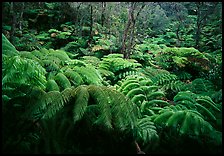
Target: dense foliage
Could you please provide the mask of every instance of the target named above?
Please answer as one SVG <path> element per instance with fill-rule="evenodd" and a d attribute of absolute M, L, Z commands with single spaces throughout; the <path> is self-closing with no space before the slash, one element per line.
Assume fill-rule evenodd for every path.
<path fill-rule="evenodd" d="M 177 154 L 207 153 L 218 154 L 222 151 L 222 51 L 222 4 L 217 2 L 89 2 L 3 2 L 2 43 L 2 107 L 3 153 L 63 154 L 84 154 L 88 153 L 103 154 L 117 153 L 134 154 L 143 151 L 148 154 L 162 154 L 166 153 Z"/>

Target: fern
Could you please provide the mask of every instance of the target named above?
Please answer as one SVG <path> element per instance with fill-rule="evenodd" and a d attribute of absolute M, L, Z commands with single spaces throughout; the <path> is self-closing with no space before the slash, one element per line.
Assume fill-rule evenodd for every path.
<path fill-rule="evenodd" d="M 148 114 L 146 115 L 154 114 L 154 113 L 150 108 L 154 106 L 163 107 L 170 104 L 167 102 L 162 100 L 162 97 L 165 97 L 165 95 L 163 91 L 159 91 L 158 88 L 158 86 L 153 85 L 151 80 L 143 77 L 141 76 L 129 76 L 124 80 L 119 82 L 120 84 L 120 86 L 117 90 L 121 92 L 129 98 L 130 98 L 132 102 L 136 104 L 139 108 L 141 110 L 142 114 Z"/>
<path fill-rule="evenodd" d="M 2 32 L 2 54 L 4 54 L 10 56 L 14 56 L 19 55 L 18 51 L 16 49 L 9 41 Z"/>
<path fill-rule="evenodd" d="M 186 92 L 179 92 L 174 98 L 174 102 L 179 105 L 183 105 L 187 107 L 188 109 L 195 110 L 199 112 L 203 115 L 203 118 L 207 121 L 215 121 L 217 117 L 217 115 L 214 115 L 221 112 L 219 108 L 218 109 L 217 104 L 214 103 L 210 97 L 206 96 L 198 96 L 198 95 L 193 93 L 189 91 Z"/>
<path fill-rule="evenodd" d="M 87 107 L 89 98 L 89 94 L 87 88 L 86 88 L 82 86 L 81 86 L 77 88 L 77 91 L 75 103 L 73 109 L 73 119 L 74 123 L 79 120 L 81 119 L 84 114 Z"/>
<path fill-rule="evenodd" d="M 122 58 L 120 58 L 120 54 L 110 54 L 108 55 L 103 57 L 103 58 L 99 65 L 99 69 L 103 69 L 108 70 L 114 73 L 115 76 L 113 81 L 114 81 L 115 84 L 118 80 L 125 78 L 127 76 L 131 75 L 135 75 L 139 72 L 137 72 L 137 68 L 141 66 L 142 65 L 136 62 L 138 61 L 134 60 L 126 60 Z"/>
<path fill-rule="evenodd" d="M 83 84 L 84 82 L 83 83 L 83 78 L 76 72 L 70 69 L 67 69 L 64 73 L 64 74 L 69 80 L 73 86 L 77 86 Z"/>
<path fill-rule="evenodd" d="M 176 76 L 177 74 L 178 79 L 183 80 L 181 81 L 185 80 L 189 80 L 193 77 L 192 76 L 190 73 L 183 71 L 179 71 L 174 73 Z"/>
<path fill-rule="evenodd" d="M 45 74 L 46 72 L 44 68 L 42 68 L 38 62 L 28 59 L 22 58 L 19 56 L 12 56 L 14 57 L 7 58 L 3 63 L 2 81 L 3 87 L 9 83 L 24 84 L 28 84 L 42 88 L 42 89 L 45 88 L 46 80 Z"/>
<path fill-rule="evenodd" d="M 73 70 L 79 74 L 82 78 L 85 84 L 91 84 L 102 85 L 102 82 L 103 80 L 98 70 L 96 69 L 92 66 L 88 65 L 87 67 L 74 67 Z"/>
<path fill-rule="evenodd" d="M 153 120 L 156 124 L 161 125 L 161 124 L 168 127 L 171 127 L 178 131 L 180 135 L 192 135 L 198 137 L 199 137 L 203 135 L 211 134 L 213 131 L 213 127 L 199 115 L 197 114 L 193 111 L 189 110 L 177 111 L 167 110 L 160 114 L 155 116 Z"/>
<path fill-rule="evenodd" d="M 214 92 L 214 88 L 215 88 L 212 82 L 208 80 L 206 80 L 202 78 L 198 78 L 194 80 L 193 80 L 190 87 L 191 87 L 191 91 L 195 93 L 203 95 L 206 95 L 210 96 L 212 92 L 213 93 Z"/>
<path fill-rule="evenodd" d="M 58 73 L 55 77 L 54 79 L 56 82 L 60 87 L 60 89 L 61 91 L 69 87 L 71 87 L 71 84 L 67 77 L 62 73 Z"/>
<path fill-rule="evenodd" d="M 153 122 L 152 122 L 150 117 L 145 117 L 143 118 L 138 120 L 138 123 L 134 132 L 134 137 L 138 140 L 143 142 L 143 144 L 147 144 L 152 143 L 154 144 L 157 140 L 158 142 L 159 137 L 157 133 L 157 131 L 156 127 L 155 127 Z"/>
<path fill-rule="evenodd" d="M 59 91 L 60 90 L 59 87 L 55 81 L 56 80 L 51 79 L 47 81 L 46 85 L 46 89 L 47 93 L 49 91 Z"/>

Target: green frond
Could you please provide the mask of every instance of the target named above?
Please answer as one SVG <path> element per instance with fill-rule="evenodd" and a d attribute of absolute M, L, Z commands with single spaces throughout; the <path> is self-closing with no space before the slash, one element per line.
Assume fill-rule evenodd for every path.
<path fill-rule="evenodd" d="M 60 90 L 58 85 L 57 84 L 54 79 L 51 79 L 47 81 L 46 85 L 46 89 L 47 93 L 49 91 L 59 91 Z"/>
<path fill-rule="evenodd" d="M 81 57 L 81 60 L 87 64 L 94 65 L 92 66 L 98 67 L 100 62 L 100 59 L 94 56 L 85 56 Z"/>
<path fill-rule="evenodd" d="M 150 117 L 144 117 L 146 118 L 139 119 L 138 122 L 137 126 L 134 132 L 134 136 L 137 140 L 142 141 L 143 141 L 143 144 L 151 143 L 155 143 L 155 141 L 158 141 L 159 137 L 157 133 L 157 132 L 156 128 L 154 124 L 151 120 Z"/>
<path fill-rule="evenodd" d="M 157 99 L 161 97 L 165 97 L 165 95 L 163 91 L 158 91 L 154 92 L 147 94 L 147 98 L 148 100 Z"/>
<path fill-rule="evenodd" d="M 9 41 L 2 32 L 2 54 L 4 54 L 8 56 L 14 56 L 19 55 L 18 51 L 16 49 Z"/>
<path fill-rule="evenodd" d="M 44 54 L 38 50 L 33 50 L 31 53 L 36 57 L 41 60 L 42 59 L 44 58 L 45 54 Z"/>
<path fill-rule="evenodd" d="M 108 70 L 103 69 L 99 68 L 98 70 L 102 77 L 107 77 L 114 78 L 115 77 L 114 73 Z"/>
<path fill-rule="evenodd" d="M 211 108 L 215 110 L 216 111 L 221 112 L 221 111 L 212 100 L 210 97 L 206 96 L 201 96 L 197 98 L 196 101 L 198 103 L 202 105 L 204 105 L 208 107 L 209 108 Z"/>
<path fill-rule="evenodd" d="M 194 80 L 193 80 L 191 85 L 192 87 L 192 92 L 199 94 L 205 93 L 207 92 L 214 91 L 214 87 L 215 88 L 212 82 L 208 80 L 206 80 L 202 78 L 198 78 Z"/>
<path fill-rule="evenodd" d="M 103 80 L 98 70 L 96 69 L 92 66 L 88 66 L 86 67 L 74 67 L 73 70 L 79 74 L 82 78 L 82 80 L 83 80 L 85 84 L 89 84 L 102 85 L 102 82 Z"/>
<path fill-rule="evenodd" d="M 178 75 L 176 76 L 181 80 L 189 80 L 193 77 L 192 76 L 190 73 L 183 71 L 179 71 L 174 73 L 176 74 L 174 75 Z"/>
<path fill-rule="evenodd" d="M 154 119 L 154 123 L 162 124 L 166 124 L 165 123 L 170 116 L 174 114 L 174 112 L 170 111 L 166 111 L 168 112 L 165 112 L 159 115 Z"/>
<path fill-rule="evenodd" d="M 208 119 L 214 121 L 216 120 L 216 117 L 205 107 L 201 105 L 196 103 L 195 106 L 197 107 L 198 111 L 199 112 Z"/>
<path fill-rule="evenodd" d="M 142 89 L 140 88 L 135 88 L 131 90 L 126 94 L 128 95 L 125 95 L 131 99 L 132 98 L 137 94 L 143 94 L 144 93 Z"/>
<path fill-rule="evenodd" d="M 119 89 L 119 91 L 123 91 L 126 86 L 133 83 L 137 83 L 139 82 L 135 79 L 133 80 L 134 79 L 129 80 L 131 79 L 128 79 L 124 82 L 123 82 Z"/>
<path fill-rule="evenodd" d="M 48 119 L 55 115 L 58 111 L 62 109 L 64 105 L 64 101 L 60 92 L 58 91 L 51 91 L 47 93 L 46 92 L 44 99 L 45 99 L 45 103 L 44 103 L 41 108 L 40 106 L 41 110 L 45 113 L 43 113 L 43 117 L 41 118 L 45 119 Z M 55 98 L 56 97 L 58 98 Z"/>
<path fill-rule="evenodd" d="M 135 88 L 136 88 L 140 87 L 139 83 L 132 82 L 134 83 L 129 83 L 129 84 L 125 86 L 122 92 L 122 93 L 126 94 L 131 90 Z"/>
<path fill-rule="evenodd" d="M 86 87 L 80 86 L 79 86 L 76 91 L 76 98 L 75 103 L 73 109 L 73 119 L 74 123 L 75 123 L 80 120 L 83 116 L 87 107 L 89 99 L 89 93 Z"/>
<path fill-rule="evenodd" d="M 134 96 L 131 100 L 131 101 L 139 106 L 140 106 L 141 103 L 145 100 L 146 100 L 146 96 L 143 94 L 138 94 Z"/>
<path fill-rule="evenodd" d="M 30 52 L 26 51 L 20 51 L 20 55 L 21 57 L 31 59 L 36 61 L 40 63 L 41 63 L 40 59 L 39 59 Z"/>
<path fill-rule="evenodd" d="M 60 88 L 61 91 L 69 87 L 71 87 L 71 84 L 67 77 L 62 73 L 58 73 L 55 77 L 54 79 Z"/>
<path fill-rule="evenodd" d="M 149 106 L 153 107 L 151 106 L 156 106 L 163 107 L 171 104 L 169 104 L 169 103 L 163 100 L 159 100 L 153 99 L 155 100 L 150 100 L 145 107 Z"/>
<path fill-rule="evenodd" d="M 184 118 L 186 114 L 186 111 L 179 111 L 175 112 L 168 120 L 167 119 L 166 126 L 171 127 L 178 128 L 178 126 L 182 123 Z"/>
<path fill-rule="evenodd" d="M 70 69 L 67 69 L 64 73 L 64 74 L 69 80 L 73 86 L 77 86 L 83 84 L 84 83 L 82 77 L 76 72 Z"/>
<path fill-rule="evenodd" d="M 41 62 L 42 66 L 46 69 L 47 72 L 58 71 L 60 70 L 59 66 L 56 64 L 54 64 L 56 63 L 50 60 L 42 60 Z"/>
<path fill-rule="evenodd" d="M 207 135 L 211 137 L 212 133 L 213 129 L 214 130 L 210 123 L 204 120 L 200 113 L 196 112 L 198 111 L 188 110 L 181 110 L 177 111 L 168 110 L 161 112 L 161 114 L 155 115 L 151 118 L 154 122 L 155 124 L 160 125 L 165 125 L 166 127 L 173 128 L 181 135 L 187 135 L 199 137 L 201 135 Z"/>
<path fill-rule="evenodd" d="M 49 50 L 50 53 L 46 56 L 48 57 L 52 56 L 61 60 L 62 61 L 69 61 L 70 59 L 67 54 L 64 50 L 55 50 L 52 52 Z"/>
<path fill-rule="evenodd" d="M 189 91 L 184 91 L 186 92 L 178 92 L 178 94 L 173 98 L 174 102 L 177 102 L 182 100 L 186 100 L 192 102 L 193 103 L 197 102 L 194 100 L 196 99 L 196 95 L 193 93 Z"/>
<path fill-rule="evenodd" d="M 3 87 L 5 84 L 9 83 L 28 84 L 35 86 L 37 86 L 41 88 L 45 88 L 46 80 L 45 74 L 46 72 L 44 68 L 40 66 L 41 65 L 37 62 L 33 60 L 25 58 L 21 58 L 20 56 L 14 56 L 9 58 L 3 62 L 2 82 Z"/>
<path fill-rule="evenodd" d="M 79 67 L 83 66 L 86 67 L 87 65 L 88 64 L 83 61 L 75 59 L 71 60 L 66 60 L 65 63 L 67 66 L 68 64 L 70 68 L 71 66 L 71 68 L 77 66 L 81 66 Z"/>

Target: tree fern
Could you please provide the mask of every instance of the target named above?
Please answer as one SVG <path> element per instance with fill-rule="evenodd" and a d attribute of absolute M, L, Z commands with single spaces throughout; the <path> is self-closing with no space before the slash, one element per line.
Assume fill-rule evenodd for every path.
<path fill-rule="evenodd" d="M 85 84 L 91 84 L 102 85 L 102 80 L 103 80 L 98 70 L 96 69 L 92 66 L 88 66 L 86 67 L 75 67 L 72 69 L 76 72 L 80 75 L 81 75 L 83 80 Z"/>
<path fill-rule="evenodd" d="M 46 80 L 45 74 L 46 72 L 44 68 L 42 68 L 38 62 L 28 59 L 22 58 L 19 56 L 15 56 L 5 59 L 5 61 L 3 63 L 2 80 L 3 86 L 8 84 L 9 83 L 17 83 L 18 85 L 23 84 L 29 84 L 35 86 L 37 86 L 41 88 L 45 88 Z"/>
<path fill-rule="evenodd" d="M 56 82 L 60 87 L 60 89 L 61 91 L 69 87 L 71 87 L 71 84 L 67 77 L 62 73 L 58 73 L 55 77 L 54 79 Z"/>
<path fill-rule="evenodd" d="M 212 128 L 211 124 L 204 120 L 201 116 L 197 114 L 193 111 L 189 110 L 185 110 L 177 111 L 168 110 L 158 115 L 154 115 L 157 117 L 152 118 L 155 123 L 161 125 L 161 124 L 168 127 L 171 127 L 178 131 L 180 135 L 192 135 L 198 137 L 199 137 L 202 135 L 207 135 L 207 133 L 211 137 L 213 130 L 213 126 Z"/>
<path fill-rule="evenodd" d="M 127 78 L 119 82 L 120 86 L 119 88 L 118 86 L 118 91 L 122 92 L 125 95 L 129 98 L 130 98 L 132 102 L 133 102 L 138 106 L 142 113 L 143 114 L 147 114 L 146 112 L 153 114 L 153 113 L 154 112 L 149 109 L 154 106 L 163 107 L 167 105 L 169 105 L 169 103 L 163 100 L 162 101 L 162 97 L 165 97 L 165 93 L 162 91 L 158 90 L 159 87 L 155 85 L 154 86 L 152 82 L 150 79 L 140 76 L 128 76 Z"/>
<path fill-rule="evenodd" d="M 159 138 L 157 130 L 153 122 L 152 122 L 150 117 L 145 117 L 140 119 L 139 118 L 138 123 L 134 132 L 134 137 L 139 141 L 144 143 L 142 144 L 155 144 L 155 142 L 157 142 Z"/>
<path fill-rule="evenodd" d="M 179 92 L 174 98 L 174 102 L 179 105 L 183 105 L 187 107 L 188 109 L 195 110 L 199 112 L 203 115 L 203 118 L 207 121 L 211 122 L 212 125 L 212 122 L 210 121 L 215 121 L 217 117 L 216 114 L 221 112 L 220 109 L 216 106 L 218 105 L 214 103 L 210 97 L 202 96 L 198 96 L 198 95 L 193 93 L 189 91 L 185 92 Z"/>
<path fill-rule="evenodd" d="M 123 78 L 124 78 L 129 75 L 133 75 L 137 74 L 137 70 L 136 69 L 142 65 L 136 62 L 138 61 L 134 60 L 126 60 L 122 58 L 120 58 L 120 55 L 116 54 L 109 54 L 108 56 L 104 56 L 104 57 L 100 63 L 99 65 L 99 69 L 103 69 L 108 70 L 114 73 L 115 76 L 114 81 L 115 82 Z"/>
<path fill-rule="evenodd" d="M 73 117 L 74 123 L 82 118 L 83 114 L 84 114 L 88 104 L 89 97 L 89 93 L 86 87 L 80 86 L 77 89 L 77 93 L 75 99 L 76 97 L 75 103 L 73 109 L 73 115 L 74 113 Z"/>
<path fill-rule="evenodd" d="M 2 54 L 4 54 L 10 56 L 14 56 L 19 55 L 18 51 L 16 49 L 9 41 L 2 32 Z"/>
<path fill-rule="evenodd" d="M 46 85 L 46 89 L 47 93 L 49 91 L 60 91 L 60 89 L 58 85 L 55 81 L 54 79 L 51 79 L 47 81 Z"/>

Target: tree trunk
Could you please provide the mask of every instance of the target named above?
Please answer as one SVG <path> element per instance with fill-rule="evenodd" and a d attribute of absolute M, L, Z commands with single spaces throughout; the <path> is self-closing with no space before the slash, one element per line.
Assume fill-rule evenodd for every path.
<path fill-rule="evenodd" d="M 137 13 L 135 17 L 134 18 L 134 14 L 136 7 L 137 2 L 131 2 L 130 4 L 129 2 L 128 15 L 128 21 L 125 29 L 124 32 L 122 40 L 122 46 L 121 51 L 123 54 L 123 58 L 127 59 L 130 58 L 131 51 L 133 47 L 134 43 L 135 31 L 135 22 L 140 13 L 143 8 L 144 8 L 145 4 L 143 4 Z M 126 44 L 127 40 L 128 39 L 129 39 L 129 43 Z"/>
<path fill-rule="evenodd" d="M 106 6 L 106 2 L 102 2 L 102 9 L 101 18 L 101 22 L 102 28 L 104 26 L 105 18 L 105 12 Z"/>
<path fill-rule="evenodd" d="M 10 7 L 10 13 L 12 16 L 12 25 L 10 35 L 10 41 L 13 45 L 14 43 L 14 38 L 16 26 L 16 13 L 14 11 L 14 3 L 16 2 L 11 2 Z"/>
<path fill-rule="evenodd" d="M 22 2 L 21 13 L 20 12 L 19 23 L 19 30 L 22 31 L 22 26 L 23 18 L 24 6 L 25 8 L 24 2 Z"/>
<path fill-rule="evenodd" d="M 128 35 L 128 34 L 131 24 L 133 24 L 134 18 L 133 20 L 134 16 L 134 6 L 136 2 L 132 2 L 129 4 L 128 13 L 128 21 L 125 29 L 124 32 L 122 40 L 122 46 L 121 51 L 123 54 L 123 58 L 127 59 L 127 57 L 128 59 L 130 55 L 129 53 L 131 52 L 127 51 L 126 42 Z"/>
<path fill-rule="evenodd" d="M 93 8 L 91 4 L 90 7 L 90 26 L 89 39 L 88 44 L 90 45 L 91 44 L 93 35 L 92 36 L 93 22 Z"/>

